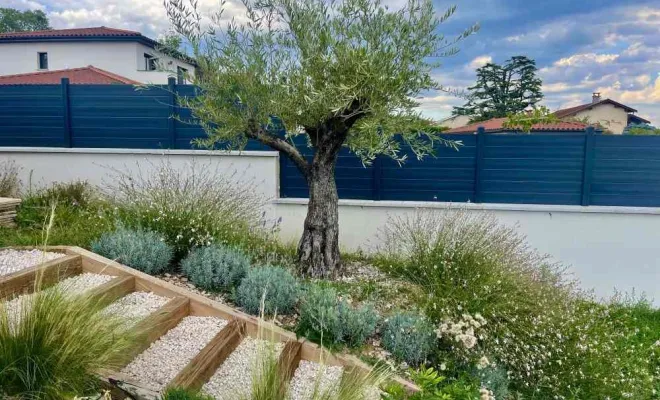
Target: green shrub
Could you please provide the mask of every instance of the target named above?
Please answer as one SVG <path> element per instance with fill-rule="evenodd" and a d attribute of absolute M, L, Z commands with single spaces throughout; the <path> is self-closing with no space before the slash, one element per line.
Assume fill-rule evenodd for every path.
<path fill-rule="evenodd" d="M 340 320 L 343 334 L 342 341 L 350 347 L 358 347 L 364 344 L 368 338 L 374 334 L 379 320 L 379 316 L 375 309 L 369 304 L 364 305 L 354 308 L 349 305 L 343 300 L 339 305 Z"/>
<path fill-rule="evenodd" d="M 298 299 L 299 291 L 299 286 L 295 277 L 285 269 L 279 267 L 265 266 L 250 269 L 238 288 L 236 300 L 239 306 L 243 307 L 248 313 L 255 315 L 259 315 L 261 311 L 266 315 L 281 314 L 288 314 L 293 311 Z M 263 301 L 263 309 L 261 310 Z"/>
<path fill-rule="evenodd" d="M 125 360 L 125 354 L 129 354 L 138 339 L 125 330 L 125 321 L 102 312 L 105 305 L 102 301 L 93 301 L 86 298 L 66 296 L 55 288 L 35 294 L 24 301 L 19 315 L 0 304 L 0 391 L 0 398 L 33 399 L 59 400 L 83 394 L 92 394 L 98 387 L 97 370 L 117 370 Z"/>
<path fill-rule="evenodd" d="M 351 347 L 360 347 L 368 337 L 374 334 L 379 318 L 373 307 L 369 305 L 363 305 L 357 308 L 353 308 L 345 301 L 340 299 L 335 289 L 314 284 L 307 288 L 300 305 L 300 319 L 297 331 L 310 338 L 336 344 L 345 344 Z"/>
<path fill-rule="evenodd" d="M 250 265 L 249 259 L 240 250 L 220 245 L 213 245 L 194 249 L 184 259 L 181 264 L 182 271 L 187 275 L 194 284 L 203 289 L 214 291 L 230 291 L 239 284 L 241 280 L 245 275 Z"/>
<path fill-rule="evenodd" d="M 479 314 L 488 323 L 472 329 L 483 331 L 478 341 L 474 340 L 464 330 L 455 342 L 443 337 L 438 350 L 444 352 L 441 357 L 455 360 L 457 364 L 469 365 L 485 353 L 509 373 L 509 390 L 521 393 L 523 397 L 552 398 L 648 398 L 652 390 L 653 375 L 660 376 L 649 367 L 649 346 L 639 346 L 639 336 L 646 331 L 645 324 L 624 322 L 632 321 L 626 308 L 600 304 L 576 290 L 572 282 L 567 280 L 562 267 L 554 264 L 528 246 L 523 236 L 516 232 L 515 228 L 503 226 L 490 214 L 457 210 L 443 212 L 421 212 L 408 217 L 392 219 L 380 234 L 385 244 L 376 263 L 384 270 L 415 283 L 427 294 L 426 313 L 443 331 L 443 327 Z M 619 310 L 622 316 L 618 318 L 609 317 L 613 310 Z M 461 345 L 463 339 L 470 339 L 469 346 Z"/>
<path fill-rule="evenodd" d="M 94 242 L 91 247 L 92 251 L 105 257 L 109 258 L 136 269 L 149 274 L 158 274 L 167 268 L 172 258 L 172 250 L 156 233 L 142 230 L 132 230 L 121 227 L 115 231 L 103 234 L 100 239 Z"/>
<path fill-rule="evenodd" d="M 108 180 L 109 184 L 105 190 L 112 202 L 119 210 L 119 216 L 125 225 L 133 228 L 140 227 L 160 233 L 173 248 L 175 261 L 181 260 L 191 249 L 216 242 L 233 246 L 238 245 L 247 237 L 251 237 L 257 233 L 263 225 L 262 200 L 257 194 L 253 180 L 241 176 L 236 172 L 230 174 L 215 167 L 194 162 L 188 163 L 181 167 L 175 167 L 166 157 L 160 161 L 124 171 L 113 171 Z"/>
<path fill-rule="evenodd" d="M 423 317 L 409 313 L 398 313 L 385 320 L 384 326 L 382 332 L 382 345 L 387 350 L 397 359 L 405 362 L 412 366 L 420 366 L 430 356 L 435 347 L 436 337 L 433 326 Z"/>

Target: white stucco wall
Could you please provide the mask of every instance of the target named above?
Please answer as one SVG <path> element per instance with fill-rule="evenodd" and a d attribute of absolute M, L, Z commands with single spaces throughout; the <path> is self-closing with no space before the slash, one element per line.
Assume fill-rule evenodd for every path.
<path fill-rule="evenodd" d="M 139 82 L 145 83 L 162 84 L 167 83 L 168 76 L 176 76 L 177 65 L 186 68 L 189 72 L 194 73 L 194 66 L 165 55 L 151 48 L 136 42 L 41 42 L 39 43 L 0 43 L 0 75 L 5 75 L 38 72 L 38 52 L 48 52 L 48 70 L 56 70 L 85 67 L 91 65 Z M 156 71 L 144 71 L 144 53 L 154 54 L 161 62 L 162 70 Z"/>
<path fill-rule="evenodd" d="M 591 109 L 578 112 L 574 117 L 579 120 L 585 119 L 591 123 L 600 123 L 605 129 L 610 131 L 615 134 L 622 134 L 627 124 L 627 112 L 621 108 L 608 103 L 604 104 L 601 104 Z"/>
<path fill-rule="evenodd" d="M 479 212 L 486 210 L 495 214 L 501 222 L 509 225 L 518 224 L 520 232 L 526 235 L 530 245 L 568 265 L 585 289 L 593 289 L 598 296 L 611 296 L 615 290 L 645 292 L 660 306 L 660 259 L 658 243 L 660 228 L 660 208 L 554 206 L 498 204 L 456 204 L 442 203 L 340 200 L 339 215 L 341 246 L 347 250 L 368 250 L 377 244 L 377 232 L 387 221 L 390 216 L 401 216 L 422 208 L 442 212 L 449 207 L 462 207 Z M 267 199 L 272 199 L 266 210 L 272 219 L 281 218 L 280 231 L 281 238 L 286 241 L 297 241 L 302 230 L 306 209 L 306 199 L 278 199 L 278 158 L 276 152 L 217 152 L 178 150 L 167 151 L 100 149 L 4 148 L 0 147 L 0 161 L 12 159 L 22 168 L 21 177 L 24 185 L 38 185 L 82 179 L 100 185 L 109 171 L 109 167 L 125 170 L 135 168 L 136 163 L 158 162 L 166 153 L 174 166 L 183 165 L 193 159 L 230 174 L 240 172 L 237 176 L 257 184 L 258 194 Z"/>

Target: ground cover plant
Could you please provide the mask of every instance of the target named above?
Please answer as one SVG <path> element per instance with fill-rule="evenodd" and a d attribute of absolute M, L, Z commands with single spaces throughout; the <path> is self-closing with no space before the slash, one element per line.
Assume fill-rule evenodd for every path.
<path fill-rule="evenodd" d="M 139 229 L 133 230 L 120 226 L 117 230 L 103 234 L 100 238 L 91 244 L 91 250 L 96 253 L 146 273 L 154 275 L 167 269 L 173 257 L 173 250 L 157 233 Z"/>

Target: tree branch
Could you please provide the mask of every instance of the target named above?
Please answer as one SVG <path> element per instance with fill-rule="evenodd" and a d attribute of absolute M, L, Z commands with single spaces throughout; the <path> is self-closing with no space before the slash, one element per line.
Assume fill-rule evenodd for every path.
<path fill-rule="evenodd" d="M 309 164 L 296 147 L 279 137 L 267 131 L 253 120 L 249 125 L 246 134 L 247 137 L 258 141 L 274 149 L 283 153 L 291 159 L 306 179 L 309 174 Z"/>

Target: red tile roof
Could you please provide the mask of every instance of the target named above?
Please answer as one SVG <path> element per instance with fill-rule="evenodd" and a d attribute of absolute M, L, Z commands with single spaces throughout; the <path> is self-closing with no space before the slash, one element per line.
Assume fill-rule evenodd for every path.
<path fill-rule="evenodd" d="M 610 99 L 604 99 L 594 103 L 589 103 L 577 106 L 559 110 L 554 113 L 558 118 L 562 118 L 572 116 L 581 111 L 595 107 L 595 106 L 607 103 L 619 107 L 623 108 L 627 112 L 636 112 L 637 110 L 633 108 L 627 106 Z"/>
<path fill-rule="evenodd" d="M 477 128 L 483 126 L 487 132 L 493 132 L 510 131 L 511 129 L 504 128 L 503 125 L 507 118 L 495 118 L 489 120 L 471 124 L 461 127 L 453 128 L 443 133 L 473 133 L 477 131 Z M 549 131 L 583 131 L 588 125 L 588 124 L 577 122 L 571 122 L 559 121 L 555 123 L 545 124 L 534 124 L 531 130 L 532 132 Z"/>
<path fill-rule="evenodd" d="M 9 38 L 37 38 L 46 37 L 50 38 L 55 37 L 81 37 L 98 36 L 117 37 L 134 36 L 138 37 L 143 36 L 138 32 L 101 26 L 100 27 L 65 29 L 59 29 L 24 32 L 14 32 L 0 33 L 0 39 Z"/>
<path fill-rule="evenodd" d="M 140 84 L 138 82 L 107 71 L 91 66 L 61 70 L 48 71 L 11 75 L 0 76 L 0 85 L 24 85 L 47 84 L 60 84 L 62 78 L 69 78 L 71 84 Z"/>

